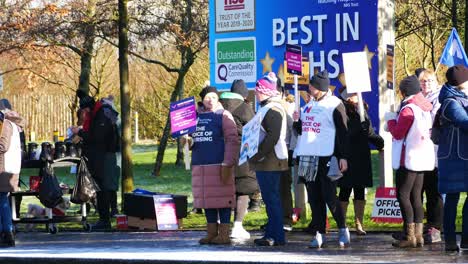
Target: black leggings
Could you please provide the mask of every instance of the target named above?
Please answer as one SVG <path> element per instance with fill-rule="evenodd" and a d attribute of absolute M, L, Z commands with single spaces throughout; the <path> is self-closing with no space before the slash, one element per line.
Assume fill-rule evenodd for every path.
<path fill-rule="evenodd" d="M 339 196 L 339 200 L 342 202 L 348 202 L 351 194 L 352 190 L 354 190 L 354 200 L 365 200 L 365 188 L 363 187 L 352 187 L 354 188 L 341 187 L 340 189 Z"/>
<path fill-rule="evenodd" d="M 404 222 L 409 223 L 423 223 L 424 214 L 422 202 L 421 197 L 421 192 L 423 185 L 424 175 L 423 177 L 423 172 L 418 172 L 410 171 L 404 168 L 401 168 L 396 171 L 396 177 L 397 199 L 399 203 L 402 215 Z"/>

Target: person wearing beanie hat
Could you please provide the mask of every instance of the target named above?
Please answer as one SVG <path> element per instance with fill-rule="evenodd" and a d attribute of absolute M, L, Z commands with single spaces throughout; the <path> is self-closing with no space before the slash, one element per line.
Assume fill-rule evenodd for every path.
<path fill-rule="evenodd" d="M 257 81 L 255 91 L 256 91 L 256 95 L 260 95 L 258 94 L 264 95 L 268 97 L 271 97 L 279 95 L 279 93 L 277 89 L 277 78 L 274 72 L 269 72 Z"/>
<path fill-rule="evenodd" d="M 312 86 L 317 90 L 325 92 L 329 90 L 330 81 L 328 76 L 328 72 L 326 69 L 312 76 L 309 82 L 310 86 Z"/>
<path fill-rule="evenodd" d="M 93 98 L 79 89 L 76 94 L 80 101 L 79 122 L 82 123 L 82 127 L 72 127 L 72 142 L 76 143 L 82 142 L 82 155 L 88 159 L 87 164 L 100 190 L 97 193 L 97 211 L 99 215 L 98 221 L 91 225 L 91 231 L 100 231 L 111 230 L 111 222 L 112 204 L 118 190 L 119 182 L 119 169 L 117 163 L 117 156 L 120 149 L 120 138 L 118 120 L 118 114 L 112 103 L 113 99 L 112 95 L 95 102 Z"/>
<path fill-rule="evenodd" d="M 257 246 L 266 246 L 283 245 L 286 243 L 285 234 L 283 228 L 283 211 L 280 198 L 280 183 L 282 172 L 288 170 L 288 151 L 286 141 L 288 127 L 286 109 L 282 101 L 276 88 L 277 84 L 277 79 L 274 73 L 270 72 L 258 80 L 256 84 L 255 95 L 260 105 L 260 107 L 256 115 L 260 116 L 262 129 L 261 130 L 263 140 L 259 144 L 258 151 L 253 157 L 249 157 L 249 165 L 256 170 L 257 179 L 267 212 L 268 220 L 263 238 L 253 240 Z"/>
<path fill-rule="evenodd" d="M 249 202 L 249 198 L 259 191 L 254 169 L 250 167 L 248 161 L 240 165 L 235 164 L 235 176 L 236 198 L 237 207 L 236 205 L 234 223 L 230 237 L 236 239 L 250 239 L 250 233 L 244 229 L 242 223 L 248 211 Z M 235 80 L 231 88 L 231 92 L 225 92 L 220 95 L 220 101 L 224 108 L 231 113 L 235 121 L 237 128 L 237 134 L 240 142 L 242 136 L 242 132 L 243 126 L 247 124 L 255 115 L 253 108 L 244 98 L 248 96 L 248 91 L 243 80 Z"/>
<path fill-rule="evenodd" d="M 336 195 L 336 182 L 328 176 L 329 169 L 328 164 L 334 167 L 337 174 L 345 172 L 348 168 L 349 150 L 347 134 L 348 132 L 346 111 L 342 101 L 332 94 L 328 88 L 330 83 L 327 71 L 325 70 L 316 74 L 310 79 L 309 92 L 312 98 L 302 109 L 300 113 L 294 112 L 293 118 L 296 122 L 294 126 L 300 136 L 295 149 L 296 153 L 300 158 L 298 172 L 299 177 L 305 182 L 313 217 L 310 226 L 314 227 L 315 235 L 310 243 L 311 248 L 322 248 L 326 231 L 326 209 L 328 205 L 339 230 L 338 244 L 341 248 L 350 245 L 350 235 L 341 206 Z"/>
<path fill-rule="evenodd" d="M 249 92 L 246 86 L 244 81 L 241 79 L 237 79 L 233 81 L 230 91 L 233 93 L 236 93 L 242 96 L 244 99 L 248 97 Z"/>
<path fill-rule="evenodd" d="M 440 91 L 439 98 L 441 105 L 439 112 L 440 114 L 440 138 L 438 144 L 438 168 L 439 172 L 438 185 L 440 193 L 446 194 L 444 204 L 443 223 L 443 227 L 446 251 L 458 251 L 459 248 L 457 244 L 456 233 L 457 210 L 461 192 L 468 192 L 468 186 L 467 182 L 468 176 L 468 138 L 468 68 L 462 65 L 457 65 L 448 69 L 446 74 L 447 82 Z M 468 215 L 465 209 L 462 213 L 462 236 L 460 247 L 464 249 L 468 249 L 468 229 L 466 228 L 468 221 Z"/>
<path fill-rule="evenodd" d="M 217 91 L 216 87 L 211 86 L 207 86 L 205 87 L 200 91 L 199 95 L 202 100 L 203 101 L 205 97 L 208 93 L 213 93 L 217 94 L 218 91 Z"/>
<path fill-rule="evenodd" d="M 452 86 L 459 86 L 467 82 L 468 82 L 468 68 L 465 66 L 460 64 L 449 68 L 446 73 L 447 82 Z"/>
<path fill-rule="evenodd" d="M 192 154 L 192 179 L 193 207 L 196 208 L 204 209 L 207 225 L 207 233 L 205 237 L 199 240 L 200 244 L 230 244 L 230 216 L 232 208 L 236 207 L 235 187 L 234 178 L 234 170 L 239 152 L 239 148 L 240 144 L 236 124 L 233 117 L 230 112 L 225 110 L 219 100 L 216 88 L 211 86 L 206 86 L 200 93 L 202 106 L 197 109 L 197 124 L 196 131 L 191 134 L 188 141 L 191 146 Z"/>
<path fill-rule="evenodd" d="M 399 202 L 404 222 L 403 226 L 405 234 L 404 238 L 393 243 L 394 247 L 406 248 L 411 247 L 419 247 L 424 245 L 423 230 L 423 222 L 424 214 L 421 195 L 424 178 L 424 172 L 434 170 L 435 166 L 435 160 L 434 145 L 430 137 L 430 130 L 432 127 L 432 120 L 431 116 L 432 104 L 424 97 L 420 91 L 420 85 L 416 76 L 412 75 L 405 78 L 400 82 L 399 87 L 401 92 L 404 97 L 399 111 L 397 114 L 389 112 L 385 114 L 386 125 L 386 129 L 393 136 L 392 145 L 393 152 L 392 159 L 392 166 L 396 171 L 396 180 L 397 198 Z"/>
<path fill-rule="evenodd" d="M 421 87 L 420 83 L 418 79 L 415 75 L 412 75 L 405 78 L 401 81 L 399 85 L 399 89 L 403 96 L 404 97 L 412 96 L 421 92 Z"/>

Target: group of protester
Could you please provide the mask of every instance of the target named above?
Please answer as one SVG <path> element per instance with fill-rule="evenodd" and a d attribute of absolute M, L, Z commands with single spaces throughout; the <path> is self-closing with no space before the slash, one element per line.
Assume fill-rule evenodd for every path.
<path fill-rule="evenodd" d="M 327 207 L 338 226 L 338 243 L 341 248 L 350 245 L 350 233 L 346 223 L 347 210 L 352 192 L 354 197 L 355 226 L 357 235 L 365 235 L 363 220 L 366 201 L 365 188 L 373 186 L 370 148 L 369 142 L 379 150 L 384 148 L 384 139 L 375 132 L 367 112 L 369 107 L 365 104 L 363 115 L 359 110 L 358 95 L 349 93 L 344 86 L 336 97 L 330 89 L 330 81 L 326 70 L 313 75 L 310 80 L 305 104 L 299 111 L 295 110 L 294 100 L 286 99 L 283 86 L 274 73 L 268 73 L 256 82 L 255 95 L 259 106 L 256 114 L 252 111 L 253 107 L 247 99 L 248 91 L 243 80 L 234 80 L 230 92 L 223 92 L 219 98 L 215 87 L 207 86 L 200 93 L 197 130 L 210 132 L 211 139 L 201 138 L 200 133 L 186 139 L 192 150 L 192 180 L 194 207 L 205 209 L 207 224 L 207 235 L 198 242 L 202 244 L 229 244 L 231 238 L 250 238 L 250 234 L 241 225 L 247 210 L 249 196 L 256 191 L 258 184 L 266 209 L 268 221 L 264 228 L 264 237 L 253 240 L 257 246 L 285 245 L 286 241 L 285 230 L 291 223 L 292 202 L 291 185 L 293 181 L 297 198 L 305 184 L 309 204 L 312 210 L 312 220 L 307 230 L 313 234 L 310 248 L 320 248 L 325 244 L 327 213 Z M 449 69 L 446 74 L 447 81 L 440 89 L 435 72 L 425 69 L 417 69 L 415 75 L 404 78 L 399 85 L 402 100 L 398 111 L 385 113 L 385 130 L 392 134 L 392 164 L 396 172 L 396 189 L 404 223 L 403 233 L 395 233 L 393 246 L 402 248 L 422 246 L 426 243 L 440 242 L 442 226 L 445 234 L 446 250 L 458 250 L 455 234 L 456 209 L 460 193 L 468 188 L 467 152 L 468 114 L 468 68 L 458 65 Z M 242 135 L 242 129 L 257 114 L 261 120 L 261 129 L 257 153 L 244 164 L 238 165 L 238 158 Z M 465 211 L 468 206 L 464 206 L 462 239 L 461 248 L 468 247 L 468 215 Z M 440 136 L 435 145 L 431 137 L 432 123 L 437 123 Z M 424 212 L 422 202 L 423 192 L 427 198 L 427 224 L 423 225 Z M 230 233 L 230 212 L 235 207 L 235 219 L 233 229 Z M 446 195 L 444 204 L 441 193 Z M 341 189 L 337 197 L 337 185 Z"/>
<path fill-rule="evenodd" d="M 241 226 L 251 198 L 259 191 L 265 204 L 268 220 L 264 228 L 264 236 L 253 241 L 260 246 L 284 245 L 286 241 L 285 230 L 290 230 L 293 200 L 290 186 L 293 182 L 296 197 L 300 196 L 305 186 L 312 213 L 312 220 L 307 230 L 313 233 L 310 248 L 321 248 L 326 242 L 327 207 L 337 224 L 339 247 L 350 245 L 350 232 L 345 223 L 351 192 L 354 196 L 355 227 L 357 235 L 366 235 L 363 225 L 365 203 L 365 188 L 373 186 L 371 160 L 369 142 L 382 151 L 385 141 L 374 131 L 365 104 L 363 116 L 359 110 L 358 95 L 347 92 L 346 87 L 340 90 L 338 98 L 330 89 L 330 81 L 326 70 L 312 76 L 305 99 L 306 103 L 298 112 L 290 96 L 286 95 L 280 79 L 271 71 L 256 82 L 255 94 L 259 107 L 256 114 L 248 99 L 248 90 L 243 80 L 235 80 L 229 92 L 222 93 L 220 97 L 215 87 L 207 86 L 201 91 L 197 117 L 197 131 L 204 131 L 181 139 L 192 149 L 192 186 L 195 208 L 204 208 L 207 224 L 207 235 L 198 242 L 202 244 L 229 244 L 232 238 L 248 239 L 251 235 Z M 402 100 L 398 111 L 385 113 L 385 130 L 392 134 L 392 164 L 396 172 L 396 189 L 403 219 L 403 232 L 394 234 L 396 248 L 421 247 L 426 243 L 441 242 L 440 230 L 444 231 L 446 251 L 453 251 L 468 247 L 468 206 L 465 199 L 463 210 L 462 239 L 459 247 L 456 240 L 455 225 L 459 193 L 468 191 L 468 68 L 457 64 L 446 72 L 447 81 L 440 89 L 435 72 L 425 69 L 417 69 L 415 75 L 404 78 L 398 85 Z M 79 124 L 71 129 L 70 141 L 83 143 L 83 155 L 87 157 L 90 170 L 100 189 L 97 196 L 98 222 L 92 226 L 92 230 L 111 229 L 110 219 L 116 208 L 119 168 L 117 157 L 120 145 L 118 112 L 114 108 L 112 96 L 97 101 L 79 90 Z M 15 240 L 8 194 L 18 190 L 19 173 L 21 168 L 21 140 L 24 136 L 24 120 L 13 110 L 7 99 L 0 99 L 0 242 L 1 246 L 15 246 Z M 261 120 L 258 152 L 245 163 L 239 165 L 238 160 L 243 128 L 257 114 Z M 422 202 L 423 192 L 427 198 L 427 224 L 423 225 L 424 212 Z M 235 208 L 234 226 L 231 231 L 231 210 Z M 337 185 L 341 189 L 337 197 Z"/>

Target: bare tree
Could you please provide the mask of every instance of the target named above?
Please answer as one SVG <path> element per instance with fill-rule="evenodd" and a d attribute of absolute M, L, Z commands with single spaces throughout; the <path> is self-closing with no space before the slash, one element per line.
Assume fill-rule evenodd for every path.
<path fill-rule="evenodd" d="M 129 76 L 128 55 L 129 44 L 128 33 L 128 0 L 119 0 L 118 4 L 119 20 L 118 18 L 119 40 L 119 65 L 120 87 L 121 102 L 122 130 L 122 193 L 133 191 L 133 167 L 131 147 L 131 128 L 130 105 L 130 93 L 128 85 Z"/>
<path fill-rule="evenodd" d="M 131 53 L 135 56 L 147 62 L 161 66 L 169 73 L 174 73 L 177 77 L 170 98 L 171 103 L 182 97 L 184 93 L 184 86 L 185 78 L 190 68 L 194 63 L 198 55 L 207 47 L 208 33 L 208 0 L 190 0 L 148 1 L 142 0 L 134 4 L 135 15 L 133 21 L 132 29 L 135 37 L 143 41 L 144 45 L 158 45 L 162 53 L 169 48 L 178 52 L 178 58 L 173 58 L 167 61 L 163 61 L 159 59 L 145 57 L 140 53 L 144 48 L 135 47 L 135 51 Z M 153 172 L 157 177 L 159 175 L 163 161 L 164 154 L 170 134 L 170 120 L 168 115 L 160 142 Z M 176 164 L 183 164 L 183 155 L 179 154 Z"/>

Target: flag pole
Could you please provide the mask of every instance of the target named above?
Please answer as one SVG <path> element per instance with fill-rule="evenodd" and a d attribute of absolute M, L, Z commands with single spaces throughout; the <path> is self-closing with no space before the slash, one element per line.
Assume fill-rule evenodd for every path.
<path fill-rule="evenodd" d="M 441 61 L 439 61 L 436 67 L 434 74 L 437 74 L 438 69 L 441 63 L 439 62 Z"/>

